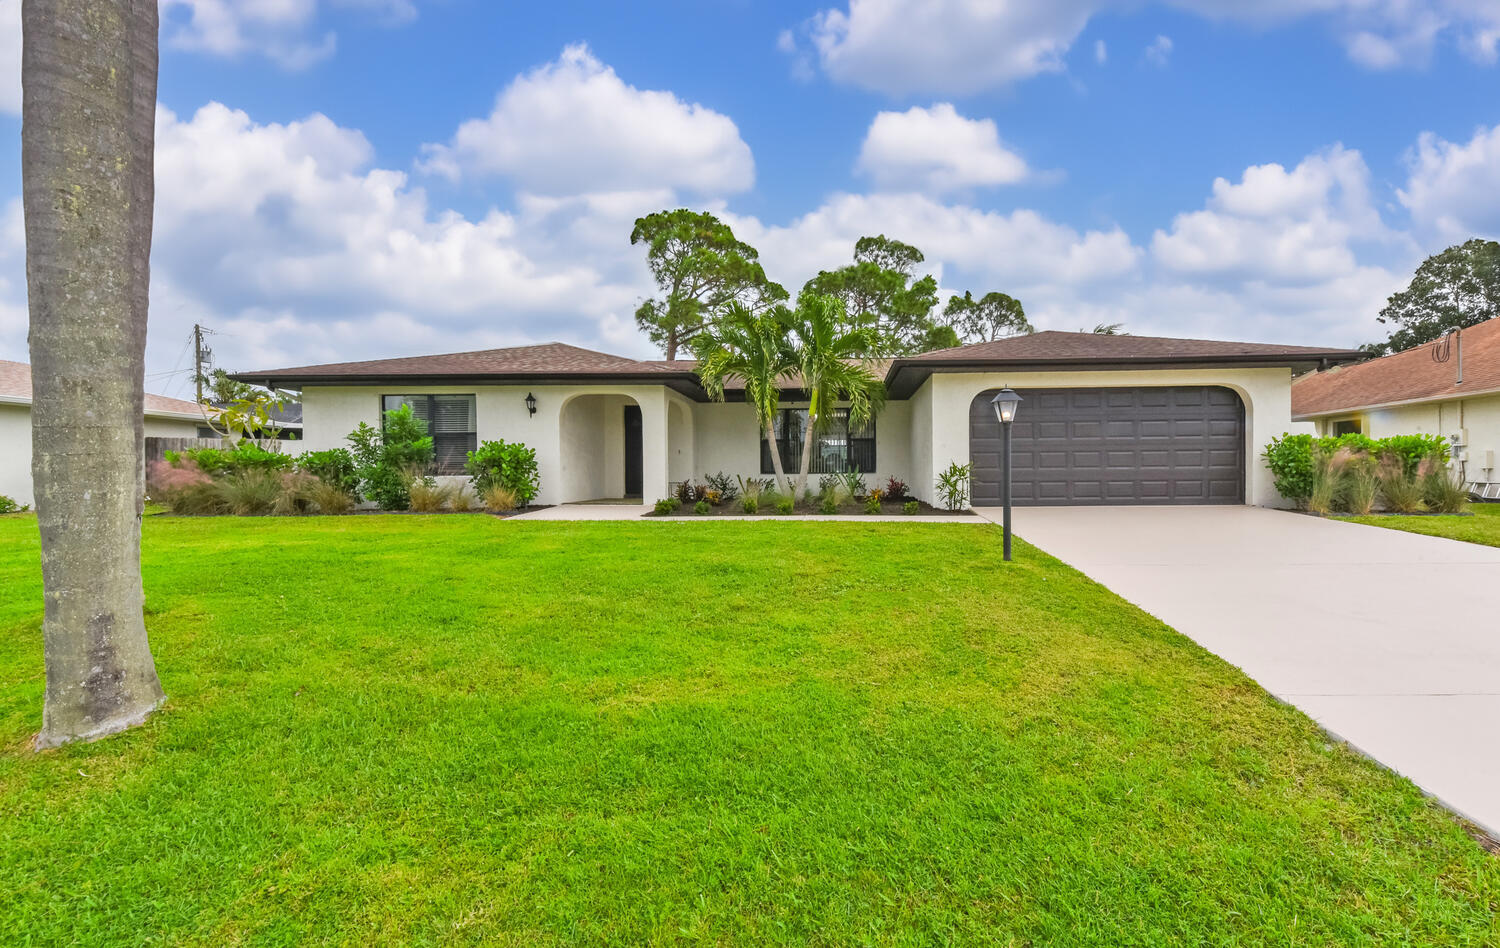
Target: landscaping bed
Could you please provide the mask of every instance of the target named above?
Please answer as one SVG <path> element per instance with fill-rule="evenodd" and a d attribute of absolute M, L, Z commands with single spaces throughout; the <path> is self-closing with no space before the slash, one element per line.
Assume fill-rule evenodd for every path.
<path fill-rule="evenodd" d="M 803 501 L 794 504 L 790 510 L 780 510 L 773 507 L 758 507 L 754 513 L 747 513 L 741 503 L 709 504 L 707 510 L 700 513 L 694 505 L 675 509 L 669 512 L 652 510 L 647 517 L 672 517 L 741 518 L 772 519 L 783 516 L 822 516 L 831 515 L 817 502 Z M 870 509 L 863 503 L 845 503 L 838 506 L 832 513 L 845 516 L 866 515 L 959 518 L 976 516 L 970 509 L 950 510 L 933 506 L 921 501 L 881 502 L 878 509 Z M 915 509 L 907 510 L 906 503 L 916 504 Z"/>
<path fill-rule="evenodd" d="M 0 926 L 16 944 L 1130 944 L 1480 944 L 1494 941 L 1500 864 L 1412 784 L 1340 744 L 1223 661 L 1053 558 L 1018 540 L 1013 563 L 1002 562 L 999 530 L 910 531 L 895 523 L 794 523 L 751 533 L 722 524 L 501 522 L 485 517 L 148 518 L 142 526 L 146 623 L 169 705 L 140 728 L 93 744 L 33 754 L 43 695 L 41 578 L 35 519 L 0 518 Z"/>

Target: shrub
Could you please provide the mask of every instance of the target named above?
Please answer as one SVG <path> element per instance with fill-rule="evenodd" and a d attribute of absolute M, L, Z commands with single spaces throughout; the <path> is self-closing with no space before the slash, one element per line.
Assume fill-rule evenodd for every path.
<path fill-rule="evenodd" d="M 475 490 L 481 494 L 491 485 L 500 484 L 513 491 L 519 504 L 523 506 L 530 504 L 540 490 L 540 479 L 535 450 L 520 442 L 510 443 L 498 440 L 483 442 L 475 452 L 469 452 L 465 466 Z"/>
<path fill-rule="evenodd" d="M 794 509 L 794 500 L 790 497 L 779 497 L 775 503 L 775 508 L 779 514 L 791 514 Z"/>
<path fill-rule="evenodd" d="M 721 492 L 712 488 L 705 489 L 704 500 L 713 506 L 718 506 L 725 500 Z"/>
<path fill-rule="evenodd" d="M 518 506 L 518 498 L 512 489 L 502 484 L 492 484 L 481 491 L 479 495 L 485 509 L 493 513 L 500 513 L 512 511 Z"/>
<path fill-rule="evenodd" d="M 741 499 L 741 508 L 745 514 L 754 514 L 758 513 L 759 505 L 759 497 L 747 495 Z"/>
<path fill-rule="evenodd" d="M 710 513 L 711 507 L 707 500 L 698 500 L 694 506 L 694 510 L 697 515 L 706 515 Z"/>
<path fill-rule="evenodd" d="M 939 498 L 945 508 L 951 510 L 958 510 L 967 507 L 969 502 L 970 480 L 972 472 L 972 464 L 959 465 L 955 460 L 938 476 L 936 487 Z"/>
<path fill-rule="evenodd" d="M 1311 462 L 1313 466 L 1312 481 L 1306 509 L 1325 516 L 1333 511 L 1339 500 L 1342 472 L 1342 462 L 1335 457 L 1336 452 L 1324 449 L 1321 445 L 1311 450 Z"/>
<path fill-rule="evenodd" d="M 9 496 L 4 495 L 0 495 L 0 514 L 6 514 L 24 512 L 30 509 L 29 505 L 22 505 Z"/>
<path fill-rule="evenodd" d="M 1312 452 L 1313 435 L 1288 433 L 1270 441 L 1263 452 L 1263 457 L 1273 476 L 1274 485 L 1281 496 L 1294 502 L 1298 508 L 1306 508 L 1312 496 L 1314 472 Z"/>
<path fill-rule="evenodd" d="M 289 512 L 293 509 L 289 502 L 283 500 L 284 486 L 280 475 L 271 471 L 251 469 L 228 475 L 214 482 L 224 509 L 237 516 L 264 516 L 277 512 L 278 506 Z"/>
<path fill-rule="evenodd" d="M 204 515 L 222 512 L 222 499 L 213 479 L 191 460 L 180 458 L 175 461 L 153 461 L 148 468 L 147 493 L 152 500 L 165 506 L 175 514 Z"/>
<path fill-rule="evenodd" d="M 1454 478 L 1445 465 L 1429 459 L 1424 463 L 1431 469 L 1426 471 L 1421 478 L 1425 504 L 1434 512 L 1444 514 L 1455 514 L 1464 512 L 1469 505 L 1469 499 L 1466 486 Z"/>
<path fill-rule="evenodd" d="M 823 496 L 819 506 L 819 511 L 823 514 L 828 515 L 837 514 L 839 510 L 836 490 L 831 490 Z"/>
<path fill-rule="evenodd" d="M 451 493 L 449 499 L 449 507 L 456 512 L 466 512 L 473 509 L 475 500 L 474 495 L 470 493 L 464 485 L 458 485 Z"/>
<path fill-rule="evenodd" d="M 737 476 L 738 487 L 739 493 L 743 496 L 755 496 L 759 499 L 766 499 L 775 492 L 776 484 L 774 478 L 757 478 L 753 477 L 747 478 Z"/>
<path fill-rule="evenodd" d="M 1386 452 L 1393 453 L 1401 459 L 1407 474 L 1414 475 L 1424 460 L 1431 459 L 1437 463 L 1446 463 L 1449 458 L 1449 445 L 1447 439 L 1440 435 L 1393 435 L 1377 442 L 1377 453 Z"/>
<path fill-rule="evenodd" d="M 347 449 L 337 448 L 328 450 L 306 453 L 296 458 L 295 463 L 298 470 L 307 473 L 332 486 L 342 490 L 354 500 L 358 501 L 359 480 L 353 455 Z"/>
<path fill-rule="evenodd" d="M 891 501 L 903 501 L 907 496 L 908 486 L 902 481 L 894 476 L 889 477 L 883 493 L 885 498 Z"/>
<path fill-rule="evenodd" d="M 1378 480 L 1377 475 L 1378 464 L 1374 456 L 1364 453 L 1351 454 L 1345 468 L 1344 497 L 1348 510 L 1357 515 L 1367 515 L 1372 511 L 1377 495 Z"/>
<path fill-rule="evenodd" d="M 914 500 L 909 500 L 904 503 L 902 507 L 903 513 L 907 515 L 914 515 L 918 513 L 920 509 L 920 505 L 918 501 Z"/>
<path fill-rule="evenodd" d="M 690 481 L 684 481 L 677 484 L 674 494 L 675 499 L 678 501 L 679 505 L 684 505 L 694 503 L 697 499 L 695 485 Z"/>
<path fill-rule="evenodd" d="M 836 495 L 844 487 L 844 482 L 841 476 L 837 474 L 827 474 L 821 476 L 818 481 L 817 495 L 820 499 L 832 494 Z"/>
<path fill-rule="evenodd" d="M 349 493 L 326 481 L 317 479 L 308 490 L 307 497 L 313 507 L 322 514 L 335 515 L 348 513 L 354 506 L 355 500 Z"/>
<path fill-rule="evenodd" d="M 411 510 L 424 513 L 431 513 L 439 511 L 446 505 L 452 493 L 452 488 L 448 485 L 438 485 L 430 478 L 413 479 L 408 489 Z"/>
<path fill-rule="evenodd" d="M 1423 502 L 1424 486 L 1414 471 L 1409 472 L 1402 457 L 1394 452 L 1388 451 L 1382 454 L 1378 472 L 1379 490 L 1382 501 L 1389 510 L 1403 514 L 1413 514 L 1426 508 Z"/>
<path fill-rule="evenodd" d="M 654 512 L 659 515 L 669 515 L 674 513 L 681 508 L 681 502 L 674 497 L 660 499 L 655 502 L 654 508 Z"/>
<path fill-rule="evenodd" d="M 872 491 L 866 496 L 865 505 L 865 514 L 881 514 L 881 508 L 880 492 L 876 491 Z"/>
<path fill-rule="evenodd" d="M 403 405 L 399 408 L 385 412 L 384 430 L 377 430 L 362 422 L 347 438 L 355 461 L 360 493 L 387 510 L 405 510 L 410 503 L 411 470 L 426 470 L 432 464 L 434 453 L 432 438 L 426 434 L 426 423 L 414 417 L 410 405 Z"/>
<path fill-rule="evenodd" d="M 723 503 L 731 503 L 739 497 L 741 492 L 736 479 L 726 474 L 721 472 L 711 475 L 707 475 L 705 479 L 709 490 L 717 491 L 721 498 Z"/>
<path fill-rule="evenodd" d="M 212 476 L 229 475 L 251 470 L 272 471 L 290 470 L 295 460 L 289 455 L 266 450 L 253 440 L 245 439 L 240 441 L 231 449 L 204 448 L 190 449 L 180 453 L 168 452 L 164 455 L 169 463 L 176 465 L 185 460 L 193 462 L 197 467 Z"/>
<path fill-rule="evenodd" d="M 852 500 L 859 500 L 865 497 L 868 487 L 860 471 L 854 470 L 840 475 L 841 485 L 848 498 Z"/>

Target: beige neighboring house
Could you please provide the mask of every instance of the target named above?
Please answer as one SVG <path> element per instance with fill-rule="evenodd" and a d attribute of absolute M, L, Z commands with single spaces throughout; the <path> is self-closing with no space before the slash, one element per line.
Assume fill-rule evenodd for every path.
<path fill-rule="evenodd" d="M 1050 331 L 899 358 L 879 366 L 890 400 L 871 426 L 852 429 L 841 416 L 815 437 L 811 462 L 813 477 L 858 468 L 874 485 L 896 476 L 920 499 L 935 503 L 937 476 L 952 463 L 973 464 L 973 502 L 979 506 L 999 504 L 1003 444 L 991 401 L 1000 388 L 1012 387 L 1025 399 L 1013 425 L 1014 497 L 1018 505 L 1218 504 L 1281 504 L 1260 455 L 1267 442 L 1290 428 L 1292 376 L 1360 356 L 1356 352 L 1296 346 Z M 466 454 L 485 440 L 521 441 L 536 450 L 541 479 L 540 503 L 557 504 L 605 499 L 650 502 L 668 495 L 674 484 L 716 473 L 764 478 L 771 473 L 770 454 L 743 391 L 728 390 L 725 403 L 710 401 L 691 361 L 638 360 L 556 343 L 484 351 L 307 366 L 237 374 L 238 381 L 302 392 L 305 450 L 341 447 L 357 424 L 381 425 L 384 410 L 409 404 L 435 437 L 438 475 L 461 477 Z M 805 393 L 786 391 L 775 430 L 788 471 L 797 470 L 806 420 Z"/>
<path fill-rule="evenodd" d="M 1293 418 L 1314 423 L 1320 436 L 1358 432 L 1376 438 L 1400 434 L 1437 434 L 1451 439 L 1455 466 L 1475 493 L 1489 499 L 1500 499 L 1500 341 L 1499 317 L 1449 335 L 1442 340 L 1358 364 L 1335 367 L 1299 378 L 1292 387 Z"/>
<path fill-rule="evenodd" d="M 0 360 L 0 494 L 26 505 L 33 504 L 31 473 L 32 441 L 30 412 L 32 400 L 31 370 L 28 364 Z M 203 412 L 194 402 L 148 394 L 145 398 L 144 424 L 146 437 L 196 437 L 204 420 Z"/>

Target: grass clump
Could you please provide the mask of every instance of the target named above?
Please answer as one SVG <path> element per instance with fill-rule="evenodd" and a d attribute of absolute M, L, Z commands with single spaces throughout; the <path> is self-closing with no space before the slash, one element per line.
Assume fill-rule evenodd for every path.
<path fill-rule="evenodd" d="M 448 503 L 454 492 L 452 486 L 445 484 L 437 484 L 430 478 L 417 478 L 412 481 L 408 489 L 409 509 L 415 512 L 432 513 L 441 511 Z"/>
<path fill-rule="evenodd" d="M 518 495 L 514 489 L 503 484 L 495 483 L 483 488 L 480 493 L 481 500 L 486 510 L 492 513 L 503 513 L 515 510 L 518 505 Z"/>

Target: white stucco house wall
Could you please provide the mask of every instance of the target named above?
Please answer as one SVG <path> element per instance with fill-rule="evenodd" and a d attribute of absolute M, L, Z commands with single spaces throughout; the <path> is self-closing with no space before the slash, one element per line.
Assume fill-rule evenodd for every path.
<path fill-rule="evenodd" d="M 879 363 L 890 398 L 870 430 L 848 432 L 841 424 L 818 436 L 814 474 L 858 468 L 873 485 L 893 476 L 907 483 L 911 495 L 934 503 L 936 479 L 951 464 L 974 464 L 974 504 L 998 503 L 1002 443 L 989 401 L 998 389 L 1011 386 L 1025 398 L 1012 430 L 1016 504 L 1280 504 L 1259 455 L 1267 442 L 1291 428 L 1292 376 L 1358 358 L 1357 352 L 1307 347 L 1082 333 L 1043 332 Z M 616 499 L 648 503 L 669 495 L 674 485 L 720 472 L 747 477 L 769 477 L 768 455 L 753 411 L 732 386 L 721 403 L 708 399 L 690 361 L 637 360 L 558 343 L 484 351 L 340 363 L 241 373 L 238 380 L 302 392 L 305 451 L 346 446 L 346 436 L 361 422 L 379 427 L 385 410 L 406 403 L 432 424 L 442 476 L 461 477 L 465 453 L 486 440 L 521 441 L 536 450 L 541 478 L 540 504 Z M 784 393 L 782 426 L 797 434 L 806 400 L 795 388 Z M 800 451 L 801 437 L 792 437 L 782 449 Z M 782 455 L 791 472 L 797 459 Z"/>
<path fill-rule="evenodd" d="M 0 360 L 0 494 L 25 505 L 33 504 L 31 472 L 32 447 L 31 416 L 32 389 L 30 366 L 24 363 Z M 145 437 L 196 437 L 205 419 L 197 403 L 147 393 L 145 397 L 144 423 Z"/>
<path fill-rule="evenodd" d="M 1293 418 L 1313 424 L 1321 436 L 1358 432 L 1377 438 L 1400 434 L 1439 434 L 1453 443 L 1453 463 L 1476 493 L 1491 499 L 1500 499 L 1500 319 L 1494 319 L 1451 334 L 1442 340 L 1366 362 L 1332 368 L 1299 378 L 1293 389 Z"/>

